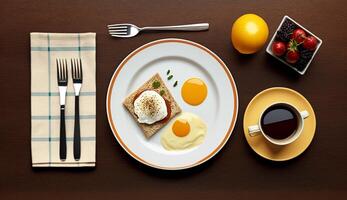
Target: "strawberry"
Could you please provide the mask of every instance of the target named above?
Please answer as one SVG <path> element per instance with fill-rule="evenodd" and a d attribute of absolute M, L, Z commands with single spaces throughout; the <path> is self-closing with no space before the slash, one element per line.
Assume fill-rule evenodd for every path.
<path fill-rule="evenodd" d="M 284 42 L 281 42 L 277 41 L 279 42 L 274 42 L 272 45 L 272 52 L 277 56 L 282 56 L 286 51 L 286 46 Z"/>
<path fill-rule="evenodd" d="M 317 45 L 317 43 L 318 43 L 316 38 L 312 36 L 308 36 L 304 41 L 303 45 L 304 47 L 305 48 L 312 51 L 316 49 Z"/>
<path fill-rule="evenodd" d="M 299 60 L 300 56 L 299 52 L 297 51 L 288 51 L 286 55 L 286 61 L 289 63 L 293 64 L 297 62 Z"/>
<path fill-rule="evenodd" d="M 304 30 L 299 28 L 297 29 L 295 29 L 292 34 L 291 38 L 295 40 L 299 43 L 305 42 L 304 41 L 306 37 L 306 34 Z"/>
<path fill-rule="evenodd" d="M 286 55 L 286 61 L 289 63 L 293 64 L 297 62 L 299 60 L 300 56 L 300 55 L 298 51 L 298 45 L 299 45 L 297 41 L 293 39 L 291 39 L 287 46 L 287 49 L 288 51 Z"/>

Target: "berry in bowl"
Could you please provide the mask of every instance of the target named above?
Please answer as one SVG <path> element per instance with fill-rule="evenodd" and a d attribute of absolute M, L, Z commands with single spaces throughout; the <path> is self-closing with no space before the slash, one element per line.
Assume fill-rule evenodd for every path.
<path fill-rule="evenodd" d="M 318 50 L 322 43 L 322 40 L 306 29 L 288 16 L 284 16 L 279 26 L 268 45 L 265 51 L 300 74 L 303 75 L 306 71 Z"/>

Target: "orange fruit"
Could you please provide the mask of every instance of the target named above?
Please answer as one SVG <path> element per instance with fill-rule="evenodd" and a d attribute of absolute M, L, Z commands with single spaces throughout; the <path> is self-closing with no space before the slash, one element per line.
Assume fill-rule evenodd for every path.
<path fill-rule="evenodd" d="M 267 40 L 269 32 L 267 24 L 260 16 L 253 14 L 245 14 L 240 17 L 233 23 L 231 31 L 231 40 L 234 47 L 236 49 L 243 54 L 251 54 L 256 52 L 260 50 L 264 45 Z"/>

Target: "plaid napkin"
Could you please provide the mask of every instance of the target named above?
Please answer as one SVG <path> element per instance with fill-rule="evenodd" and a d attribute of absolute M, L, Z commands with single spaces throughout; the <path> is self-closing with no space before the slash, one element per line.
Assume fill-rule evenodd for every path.
<path fill-rule="evenodd" d="M 95 33 L 30 33 L 31 41 L 31 141 L 32 167 L 70 167 L 95 166 L 96 141 L 96 50 Z M 70 65 L 69 68 L 69 76 L 65 110 L 66 122 L 67 157 L 65 161 L 61 161 L 59 157 L 60 115 L 60 111 L 59 94 L 57 81 L 56 58 L 66 58 L 69 62 L 71 58 L 81 58 L 83 67 L 83 82 L 80 94 L 80 116 L 81 150 L 81 157 L 79 161 L 75 161 L 73 157 L 74 103 L 74 92 Z"/>

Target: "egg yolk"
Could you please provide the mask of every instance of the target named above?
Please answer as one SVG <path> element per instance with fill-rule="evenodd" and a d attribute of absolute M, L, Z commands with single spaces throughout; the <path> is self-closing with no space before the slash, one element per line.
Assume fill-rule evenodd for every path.
<path fill-rule="evenodd" d="M 175 135 L 179 137 L 183 137 L 189 134 L 190 130 L 190 126 L 187 120 L 180 119 L 178 120 L 177 120 L 173 123 L 172 130 Z"/>
<path fill-rule="evenodd" d="M 205 99 L 207 95 L 207 87 L 206 85 L 201 79 L 197 78 L 191 78 L 187 80 L 186 80 L 183 85 L 181 91 L 181 95 L 184 101 L 189 104 L 195 106 L 201 104 Z"/>

